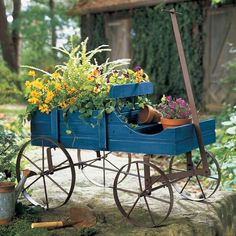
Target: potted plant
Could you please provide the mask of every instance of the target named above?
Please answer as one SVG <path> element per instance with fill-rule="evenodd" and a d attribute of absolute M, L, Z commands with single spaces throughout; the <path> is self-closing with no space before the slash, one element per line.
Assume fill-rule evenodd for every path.
<path fill-rule="evenodd" d="M 63 110 L 65 115 L 68 112 L 80 111 L 80 119 L 85 119 L 93 116 L 98 119 L 102 118 L 104 113 L 112 113 L 118 105 L 121 107 L 127 105 L 128 101 L 126 100 L 118 100 L 109 97 L 110 88 L 114 85 L 120 85 L 133 83 L 138 84 L 149 81 L 147 74 L 139 66 L 134 69 L 136 70 L 124 69 L 118 69 L 130 63 L 128 59 L 123 59 L 112 61 L 106 60 L 103 64 L 98 64 L 95 58 L 96 54 L 110 50 L 106 45 L 102 45 L 95 49 L 87 52 L 87 39 L 76 47 L 68 51 L 64 48 L 56 48 L 61 52 L 68 56 L 68 61 L 63 65 L 57 65 L 56 70 L 52 73 L 47 72 L 37 68 L 26 66 L 31 69 L 28 74 L 32 79 L 25 82 L 26 87 L 25 92 L 25 96 L 28 102 L 27 113 L 29 120 L 34 111 L 38 111 L 49 114 L 54 109 L 58 109 Z M 140 107 L 144 107 L 148 102 L 146 97 L 139 96 L 132 102 Z M 38 71 L 43 74 L 40 76 L 34 71 Z M 95 110 L 99 112 L 94 113 Z"/>
<path fill-rule="evenodd" d="M 161 121 L 163 128 L 174 127 L 185 124 L 191 123 L 192 121 L 191 114 L 191 110 L 189 105 L 184 99 L 180 98 L 175 99 L 171 96 L 167 96 L 163 95 L 161 102 L 157 107 L 157 111 L 161 114 Z"/>

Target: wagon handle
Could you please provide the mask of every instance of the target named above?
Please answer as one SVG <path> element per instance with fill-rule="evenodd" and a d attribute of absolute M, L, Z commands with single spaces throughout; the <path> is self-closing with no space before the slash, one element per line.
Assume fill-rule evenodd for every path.
<path fill-rule="evenodd" d="M 207 176 L 210 173 L 208 165 L 207 160 L 206 154 L 203 141 L 202 134 L 199 122 L 199 120 L 198 116 L 194 99 L 191 85 L 189 73 L 187 65 L 184 51 L 180 33 L 176 15 L 176 11 L 174 8 L 169 11 L 170 12 L 172 24 L 176 42 L 179 57 L 184 80 L 185 86 L 187 92 L 188 100 L 190 105 L 192 116 L 193 124 L 195 128 L 199 148 L 204 170 Z"/>

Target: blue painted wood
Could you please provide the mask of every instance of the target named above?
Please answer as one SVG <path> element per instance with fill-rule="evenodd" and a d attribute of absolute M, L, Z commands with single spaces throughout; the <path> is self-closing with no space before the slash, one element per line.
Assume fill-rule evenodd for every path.
<path fill-rule="evenodd" d="M 143 83 L 138 83 L 134 84 L 134 83 L 119 85 L 112 85 L 110 89 L 109 96 L 111 98 L 122 98 L 136 96 L 144 95 L 153 93 L 153 84 L 150 82 L 141 82 Z"/>
<path fill-rule="evenodd" d="M 49 114 L 45 114 L 38 112 L 40 111 L 35 112 L 31 121 L 31 139 L 41 136 L 45 136 L 56 140 L 61 143 L 67 148 L 91 149 L 94 150 L 102 150 L 106 149 L 106 130 L 105 117 L 103 117 L 98 123 L 97 119 L 92 118 L 84 120 L 84 121 L 79 118 L 80 112 L 68 113 L 65 120 L 63 116 L 63 111 L 59 110 L 54 110 Z M 37 140 L 32 142 L 32 145 L 38 146 L 42 145 L 41 141 Z M 71 134 L 67 134 L 66 130 L 70 129 L 72 132 Z M 91 127 L 91 123 L 95 125 L 95 128 Z M 96 110 L 93 115 L 96 116 L 97 114 Z M 45 143 L 44 146 L 50 146 Z"/>
<path fill-rule="evenodd" d="M 173 128 L 163 130 L 161 124 L 157 124 L 139 125 L 135 128 L 130 128 L 128 124 L 123 121 L 122 116 L 129 117 L 137 116 L 137 111 L 126 112 L 121 115 L 115 112 L 105 116 L 100 120 L 98 124 L 96 119 L 92 118 L 85 120 L 89 123 L 86 123 L 79 118 L 80 112 L 68 113 L 66 122 L 63 117 L 63 112 L 59 110 L 60 111 L 50 113 L 48 115 L 36 112 L 31 122 L 31 132 L 32 138 L 42 136 L 47 136 L 53 138 L 58 137 L 58 141 L 63 144 L 66 148 L 73 148 L 97 150 L 119 151 L 139 153 L 166 155 L 176 155 L 190 151 L 194 149 L 198 148 L 198 144 L 195 131 L 193 124 L 189 124 Z M 203 137 L 204 145 L 207 145 L 215 142 L 215 120 L 208 120 L 200 122 Z M 69 136 L 65 131 L 68 129 L 67 124 L 72 132 Z M 88 124 L 92 122 L 96 126 L 93 128 Z M 33 143 L 33 145 L 42 145 L 39 143 Z M 94 116 L 96 116 L 98 112 L 94 111 Z M 56 131 L 56 126 L 59 129 Z"/>
<path fill-rule="evenodd" d="M 108 149 L 111 151 L 121 151 L 139 153 L 153 154 L 166 155 L 176 155 L 190 151 L 194 149 L 198 148 L 198 144 L 195 131 L 193 124 L 190 124 L 173 128 L 162 130 L 162 126 L 159 124 L 153 124 L 152 128 L 150 125 L 147 128 L 138 126 L 136 129 L 132 129 L 125 123 L 121 120 L 118 114 L 114 113 L 108 117 Z M 200 122 L 201 129 L 203 134 L 203 140 L 205 145 L 215 142 L 215 120 L 207 120 Z"/>

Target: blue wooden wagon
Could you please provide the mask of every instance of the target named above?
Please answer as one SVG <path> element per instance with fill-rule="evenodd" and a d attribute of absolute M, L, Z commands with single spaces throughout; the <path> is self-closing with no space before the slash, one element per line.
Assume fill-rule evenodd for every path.
<path fill-rule="evenodd" d="M 68 113 L 65 120 L 62 110 L 54 110 L 48 114 L 35 112 L 31 121 L 31 140 L 24 144 L 17 157 L 17 180 L 21 179 L 20 172 L 23 167 L 28 166 L 38 174 L 30 178 L 24 189 L 23 193 L 30 202 L 36 205 L 40 205 L 47 209 L 61 206 L 71 198 L 75 184 L 75 167 L 79 167 L 87 178 L 92 182 L 98 185 L 112 187 L 116 204 L 121 213 L 135 225 L 151 227 L 160 225 L 169 215 L 173 206 L 173 193 L 172 186 L 185 198 L 199 201 L 204 200 L 212 195 L 218 187 L 220 182 L 220 168 L 213 154 L 205 150 L 205 146 L 215 142 L 215 121 L 210 119 L 199 122 L 197 116 L 191 88 L 185 63 L 185 59 L 182 55 L 180 58 L 189 100 L 192 109 L 193 123 L 173 128 L 163 129 L 160 123 L 141 124 L 137 123 L 140 110 L 135 110 L 126 108 L 121 111 L 116 110 L 110 114 L 105 114 L 100 120 L 94 119 L 98 111 L 94 111 L 94 116 L 84 121 L 79 118 L 79 112 Z M 153 90 L 152 83 L 147 82 L 138 84 L 115 85 L 111 87 L 110 97 L 116 99 L 124 99 L 141 95 L 151 94 Z M 161 158 L 170 159 L 168 168 L 161 170 L 155 163 Z M 119 166 L 111 152 L 124 153 L 122 157 L 126 162 Z M 131 153 L 138 153 L 145 154 L 143 159 L 131 159 Z M 90 156 L 91 152 L 84 157 L 82 153 L 84 149 L 94 151 L 95 156 Z M 37 188 L 45 189 L 43 196 L 38 196 Z M 175 24 L 175 11 L 171 12 L 172 20 Z M 181 41 L 176 34 L 177 45 L 182 45 Z M 71 155 L 76 151 L 77 161 Z M 67 134 L 68 125 L 72 133 Z M 114 176 L 111 181 L 105 177 Z M 57 201 L 53 200 L 57 193 Z M 129 123 L 136 122 L 135 126 Z M 199 148 L 200 154 L 196 152 Z M 57 191 L 52 191 L 56 187 Z M 176 25 L 173 30 L 176 31 Z M 90 123 L 94 124 L 93 128 Z"/>

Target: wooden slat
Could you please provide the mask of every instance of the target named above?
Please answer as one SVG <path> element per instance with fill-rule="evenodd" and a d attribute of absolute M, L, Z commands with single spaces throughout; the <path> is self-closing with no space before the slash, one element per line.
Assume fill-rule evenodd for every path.
<path fill-rule="evenodd" d="M 121 10 L 137 8 L 137 7 L 150 6 L 154 6 L 158 4 L 164 4 L 173 3 L 186 2 L 191 0 L 105 0 L 107 1 L 101 0 L 89 0 L 91 1 L 87 1 L 84 3 L 77 3 L 74 8 L 69 11 L 70 16 L 71 15 L 83 15 L 91 13 L 105 12 L 109 12 Z"/>

